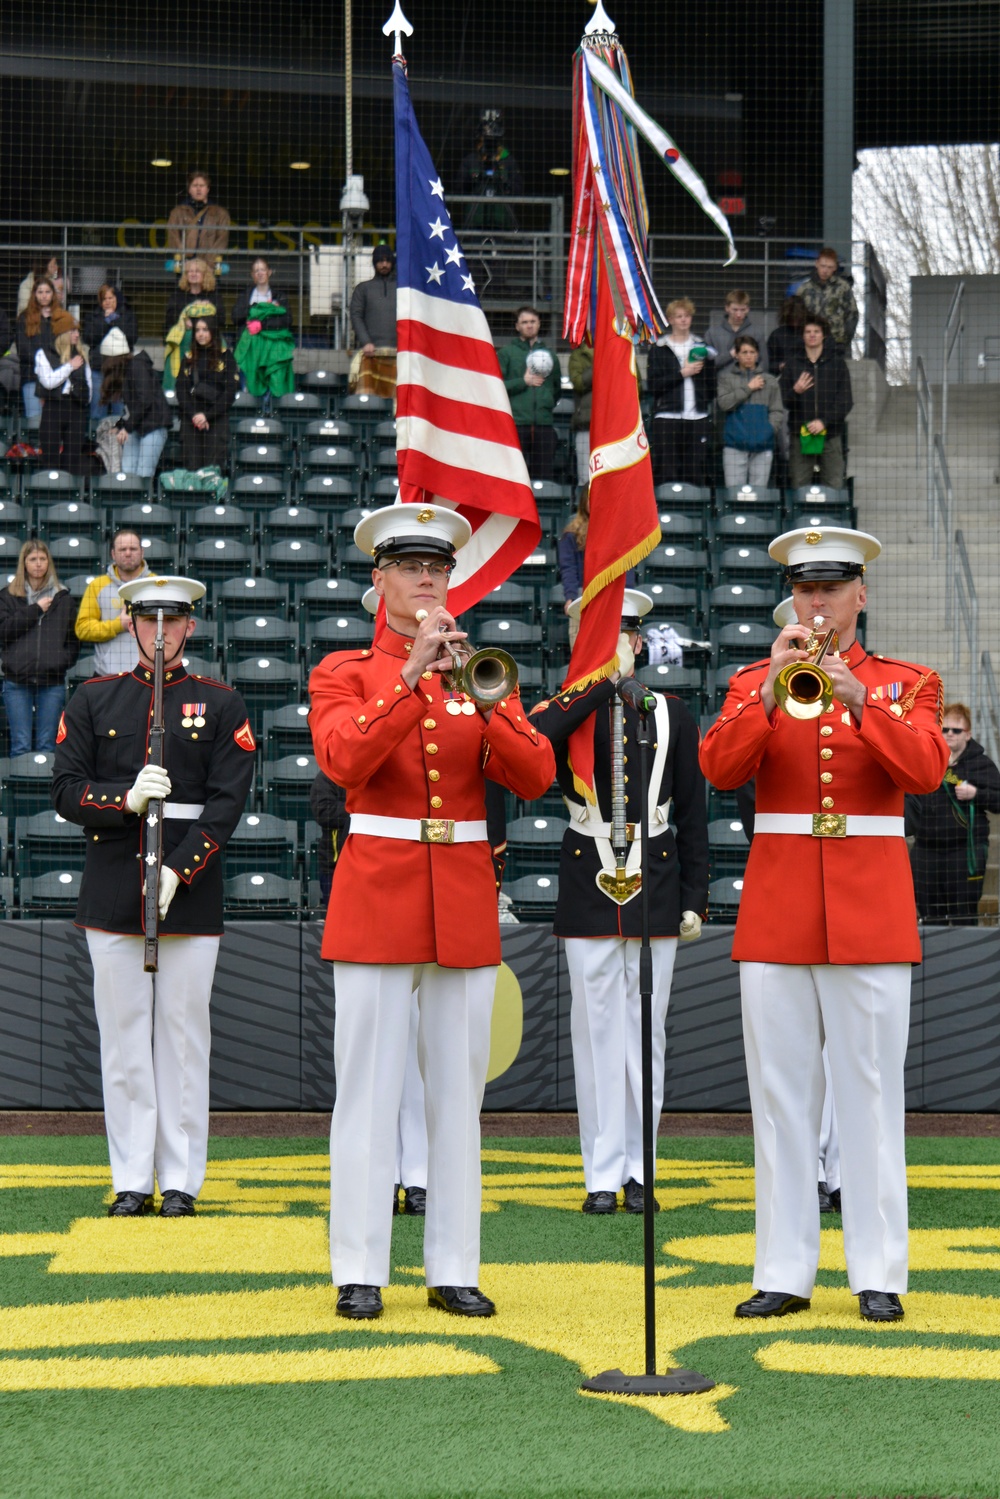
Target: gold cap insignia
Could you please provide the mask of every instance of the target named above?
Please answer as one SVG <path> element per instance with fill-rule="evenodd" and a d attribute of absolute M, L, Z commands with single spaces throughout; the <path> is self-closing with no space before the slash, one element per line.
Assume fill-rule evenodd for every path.
<path fill-rule="evenodd" d="M 418 522 L 425 523 L 432 522 L 435 518 L 435 512 L 431 509 L 424 509 L 419 512 L 417 516 Z"/>
<path fill-rule="evenodd" d="M 819 544 L 822 539 L 822 534 L 815 531 L 811 531 L 806 534 L 805 539 L 807 544 L 814 545 Z"/>

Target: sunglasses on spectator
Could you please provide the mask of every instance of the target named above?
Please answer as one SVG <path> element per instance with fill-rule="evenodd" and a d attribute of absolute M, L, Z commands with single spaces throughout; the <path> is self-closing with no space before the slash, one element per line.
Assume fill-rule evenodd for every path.
<path fill-rule="evenodd" d="M 959 735 L 968 732 L 965 728 L 959 727 L 952 727 L 946 726 L 942 728 L 941 732 L 946 735 Z"/>

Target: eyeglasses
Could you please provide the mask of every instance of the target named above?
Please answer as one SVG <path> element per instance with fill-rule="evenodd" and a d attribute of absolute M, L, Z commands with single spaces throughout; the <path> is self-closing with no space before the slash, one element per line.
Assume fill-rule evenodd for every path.
<path fill-rule="evenodd" d="M 960 735 L 970 731 L 964 728 L 944 726 L 941 731 L 943 735 Z"/>
<path fill-rule="evenodd" d="M 435 581 L 447 579 L 453 569 L 453 564 L 446 561 L 422 561 L 415 559 L 402 559 L 397 561 L 393 560 L 388 560 L 381 564 L 382 568 L 393 566 L 406 578 L 415 580 L 425 572 Z"/>

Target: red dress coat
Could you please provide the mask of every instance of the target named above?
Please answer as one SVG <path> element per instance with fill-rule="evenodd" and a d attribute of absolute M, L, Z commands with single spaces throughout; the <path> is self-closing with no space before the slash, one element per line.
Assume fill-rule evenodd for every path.
<path fill-rule="evenodd" d="M 719 789 L 735 789 L 755 776 L 757 813 L 841 813 L 902 818 L 905 792 L 926 792 L 939 786 L 949 757 L 941 731 L 942 686 L 938 675 L 918 665 L 867 654 L 856 642 L 842 653 L 852 672 L 867 688 L 861 724 L 838 702 L 814 720 L 796 721 L 776 708 L 769 720 L 759 699 L 770 661 L 750 664 L 732 678 L 722 712 L 702 743 L 700 757 L 705 777 Z M 808 965 L 919 962 L 921 955 L 908 850 L 903 837 L 835 837 L 755 833 L 747 865 L 732 954 L 734 960 Z"/>
<path fill-rule="evenodd" d="M 493 709 L 492 716 L 446 712 L 447 688 L 438 672 L 424 673 L 412 691 L 401 678 L 411 641 L 387 628 L 372 649 L 331 654 L 314 669 L 310 678 L 310 725 L 319 768 L 347 791 L 347 812 L 406 818 L 485 819 L 485 779 L 493 780 L 528 800 L 547 791 L 556 773 L 550 742 L 536 732 L 516 692 Z M 465 968 L 499 964 L 501 957 L 495 877 L 489 842 L 437 844 L 349 834 L 336 863 L 321 956 L 339 961 L 389 964 L 435 962 L 444 967 Z"/>

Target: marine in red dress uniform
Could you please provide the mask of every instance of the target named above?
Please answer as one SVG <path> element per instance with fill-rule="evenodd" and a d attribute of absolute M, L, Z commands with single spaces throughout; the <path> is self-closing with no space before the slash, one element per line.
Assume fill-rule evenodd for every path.
<path fill-rule="evenodd" d="M 895 1320 L 903 1315 L 898 1294 L 906 1290 L 907 1248 L 903 1067 L 908 1034 L 910 965 L 921 958 L 912 881 L 903 833 L 903 795 L 938 785 L 948 753 L 940 733 L 941 683 L 934 671 L 867 653 L 855 638 L 856 620 L 866 601 L 864 570 L 881 549 L 874 537 L 841 528 L 817 528 L 784 534 L 771 544 L 771 555 L 786 565 L 798 622 L 783 628 L 769 658 L 735 674 L 721 712 L 701 746 L 701 765 L 710 783 L 731 790 L 756 777 L 756 815 L 733 949 L 741 968 L 744 1032 L 754 1122 L 757 1193 L 756 1295 L 736 1309 L 739 1316 L 780 1315 L 809 1304 L 819 1253 L 816 1164 L 824 1085 L 821 1051 L 825 1039 L 840 1130 L 844 1235 L 850 1286 L 868 1320 Z M 822 662 L 833 684 L 833 702 L 816 716 L 798 720 L 777 708 L 772 686 L 781 667 L 807 658 L 800 646 L 819 616 L 819 632 L 837 629 L 840 653 Z"/>
<path fill-rule="evenodd" d="M 494 1306 L 478 1289 L 480 1196 L 479 1117 L 488 1059 L 491 1009 L 500 949 L 495 876 L 486 826 L 485 781 L 493 780 L 528 799 L 541 795 L 553 781 L 555 766 L 551 745 L 530 723 L 516 691 L 486 711 L 450 687 L 441 673 L 453 664 L 442 647 L 465 639 L 444 606 L 455 551 L 470 535 L 467 521 L 444 507 L 406 505 L 377 510 L 357 527 L 354 540 L 375 559 L 374 584 L 386 601 L 388 626 L 370 650 L 331 654 L 313 672 L 310 681 L 312 735 L 320 769 L 346 789 L 351 828 L 335 868 L 322 952 L 335 963 L 337 1095 L 331 1134 L 331 1260 L 342 1315 L 367 1318 L 381 1313 L 380 1287 L 388 1284 L 397 1119 L 403 1084 L 412 991 L 419 991 L 418 1054 L 425 1086 L 429 1152 L 424 1256 L 430 1303 L 464 1315 L 491 1315 Z"/>

